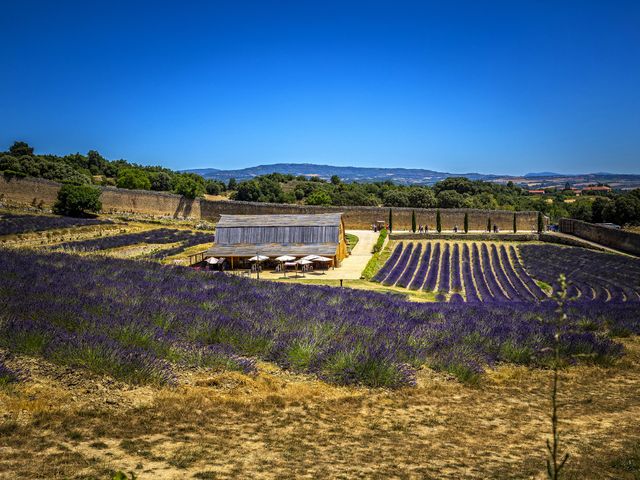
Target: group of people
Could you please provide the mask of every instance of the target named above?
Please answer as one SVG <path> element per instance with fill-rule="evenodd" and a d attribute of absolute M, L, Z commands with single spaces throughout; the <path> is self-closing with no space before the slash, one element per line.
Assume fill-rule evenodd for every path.
<path fill-rule="evenodd" d="M 381 225 L 378 223 L 373 223 L 372 226 L 372 230 L 375 232 L 381 231 L 383 229 L 390 231 L 390 227 L 387 223 L 387 225 Z"/>

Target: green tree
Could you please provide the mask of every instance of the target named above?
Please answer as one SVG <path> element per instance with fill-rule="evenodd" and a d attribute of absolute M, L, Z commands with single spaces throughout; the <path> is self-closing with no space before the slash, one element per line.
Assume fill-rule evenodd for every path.
<path fill-rule="evenodd" d="M 491 232 L 492 228 L 492 222 L 490 217 L 488 217 L 487 224 L 487 231 L 490 232 Z"/>
<path fill-rule="evenodd" d="M 392 232 L 393 228 L 393 216 L 392 209 L 389 209 L 389 216 L 388 223 L 389 229 L 388 227 L 389 232 Z"/>
<path fill-rule="evenodd" d="M 255 180 L 248 180 L 240 183 L 237 187 L 233 188 L 233 189 L 237 189 L 233 198 L 240 201 L 251 201 L 255 202 L 260 200 L 261 195 L 261 191 L 259 183 Z M 231 180 L 229 183 L 229 189 L 232 189 L 231 186 Z"/>
<path fill-rule="evenodd" d="M 228 186 L 227 189 L 230 190 L 236 190 L 237 186 L 237 182 L 235 178 L 230 178 L 228 182 Z"/>
<path fill-rule="evenodd" d="M 544 229 L 544 221 L 542 212 L 539 211 L 538 214 L 537 228 L 539 233 L 542 233 Z"/>
<path fill-rule="evenodd" d="M 575 219 L 587 222 L 591 222 L 593 214 L 592 213 L 592 206 L 591 202 L 587 201 L 576 201 L 569 205 L 569 208 L 568 208 L 570 216 Z"/>
<path fill-rule="evenodd" d="M 175 182 L 174 188 L 174 192 L 185 197 L 191 199 L 193 199 L 204 196 L 205 189 L 204 185 L 193 178 L 189 176 L 185 175 L 179 175 Z"/>
<path fill-rule="evenodd" d="M 463 226 L 465 234 L 466 233 L 468 233 L 469 227 L 469 221 L 468 214 L 469 213 L 465 212 Z"/>
<path fill-rule="evenodd" d="M 606 207 L 610 200 L 604 197 L 600 196 L 596 197 L 591 206 L 592 214 L 592 221 L 595 223 L 599 223 L 604 222 L 604 211 Z"/>
<path fill-rule="evenodd" d="M 149 177 L 151 184 L 151 190 L 158 191 L 171 191 L 173 184 L 173 178 L 169 173 L 160 171 L 162 172 L 150 172 Z"/>
<path fill-rule="evenodd" d="M 79 216 L 83 216 L 89 213 L 97 213 L 103 208 L 100 200 L 101 190 L 91 185 L 77 185 L 65 184 L 59 190 L 57 196 L 57 200 L 53 208 L 54 212 L 62 215 Z"/>
<path fill-rule="evenodd" d="M 119 171 L 116 186 L 119 188 L 131 189 L 146 190 L 151 190 L 151 181 L 143 170 L 135 168 L 126 168 Z"/>
<path fill-rule="evenodd" d="M 517 217 L 515 212 L 513 215 L 513 232 L 516 233 L 517 233 Z"/>
<path fill-rule="evenodd" d="M 10 154 L 15 157 L 20 157 L 24 155 L 33 156 L 34 149 L 25 142 L 19 141 L 15 141 L 9 150 Z"/>
<path fill-rule="evenodd" d="M 408 206 L 416 208 L 432 208 L 437 205 L 437 201 L 435 195 L 431 189 L 424 187 L 416 187 L 409 189 L 407 197 L 408 197 Z"/>
<path fill-rule="evenodd" d="M 441 233 L 442 230 L 441 215 L 439 208 L 436 212 L 436 229 L 438 233 Z"/>
<path fill-rule="evenodd" d="M 608 203 L 604 210 L 604 216 L 607 221 L 613 222 L 623 226 L 629 224 L 636 224 L 640 223 L 640 200 L 635 195 L 627 194 L 618 196 L 612 201 Z"/>
<path fill-rule="evenodd" d="M 390 207 L 408 207 L 410 202 L 407 193 L 401 190 L 387 190 L 383 195 L 383 202 L 385 206 Z"/>
<path fill-rule="evenodd" d="M 331 196 L 325 191 L 321 190 L 317 190 L 308 196 L 306 200 L 306 204 L 311 205 L 331 205 L 332 201 Z"/>
<path fill-rule="evenodd" d="M 416 217 L 415 210 L 412 210 L 412 232 L 415 233 L 417 228 L 416 223 Z"/>
<path fill-rule="evenodd" d="M 441 208 L 461 208 L 465 206 L 465 197 L 461 194 L 453 190 L 444 190 L 439 192 L 437 196 L 438 202 L 438 206 Z"/>
<path fill-rule="evenodd" d="M 333 185 L 339 185 L 341 184 L 341 180 L 339 176 L 337 175 L 333 175 L 330 180 Z"/>

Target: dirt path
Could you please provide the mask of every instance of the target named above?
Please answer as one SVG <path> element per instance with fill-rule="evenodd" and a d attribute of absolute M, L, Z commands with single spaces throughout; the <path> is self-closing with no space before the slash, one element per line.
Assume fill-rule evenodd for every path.
<path fill-rule="evenodd" d="M 320 270 L 299 276 L 300 280 L 306 279 L 307 280 L 315 279 L 322 280 L 353 280 L 360 279 L 361 274 L 372 255 L 371 251 L 380 234 L 369 230 L 351 230 L 346 232 L 357 236 L 359 240 L 349 256 L 343 260 L 341 266 L 335 269 L 330 269 L 326 271 Z M 285 278 L 282 273 L 277 273 L 270 271 L 265 271 L 261 274 L 261 278 L 273 280 Z M 291 280 L 295 280 L 295 275 L 289 271 L 286 278 Z"/>

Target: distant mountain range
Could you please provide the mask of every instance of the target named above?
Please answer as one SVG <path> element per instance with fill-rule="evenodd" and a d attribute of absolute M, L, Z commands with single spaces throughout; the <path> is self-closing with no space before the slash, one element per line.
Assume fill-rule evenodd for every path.
<path fill-rule="evenodd" d="M 469 173 L 453 173 L 441 172 L 425 169 L 351 167 L 308 164 L 279 163 L 281 164 L 262 165 L 234 170 L 223 170 L 210 168 L 185 170 L 188 172 L 197 173 L 208 179 L 213 179 L 227 182 L 232 178 L 240 181 L 271 173 L 277 173 L 310 176 L 315 176 L 327 180 L 336 175 L 346 182 L 358 182 L 365 183 L 387 181 L 391 181 L 397 184 L 414 185 L 431 185 L 448 177 L 466 177 L 470 179 L 504 183 L 511 181 L 527 188 L 563 187 L 567 181 L 573 186 L 578 187 L 596 183 L 605 183 L 615 188 L 627 189 L 640 187 L 640 175 L 628 174 L 597 173 L 587 174 L 562 174 L 551 172 L 528 173 L 523 176 L 514 176 L 491 174 Z"/>

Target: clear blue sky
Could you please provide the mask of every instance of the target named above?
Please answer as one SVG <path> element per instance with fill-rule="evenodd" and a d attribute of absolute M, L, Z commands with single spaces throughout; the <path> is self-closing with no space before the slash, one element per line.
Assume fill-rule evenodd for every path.
<path fill-rule="evenodd" d="M 442 171 L 522 174 L 531 171 L 589 172 L 602 171 L 640 173 L 640 1 L 439 1 L 435 2 L 261 1 L 138 3 L 122 1 L 40 2 L 4 1 L 0 18 L 0 150 L 18 138 L 34 145 L 37 152 L 61 154 L 96 149 L 109 159 L 122 158 L 144 164 L 160 164 L 176 169 L 211 167 L 224 169 L 279 162 L 308 162 L 339 165 L 428 168 Z"/>

